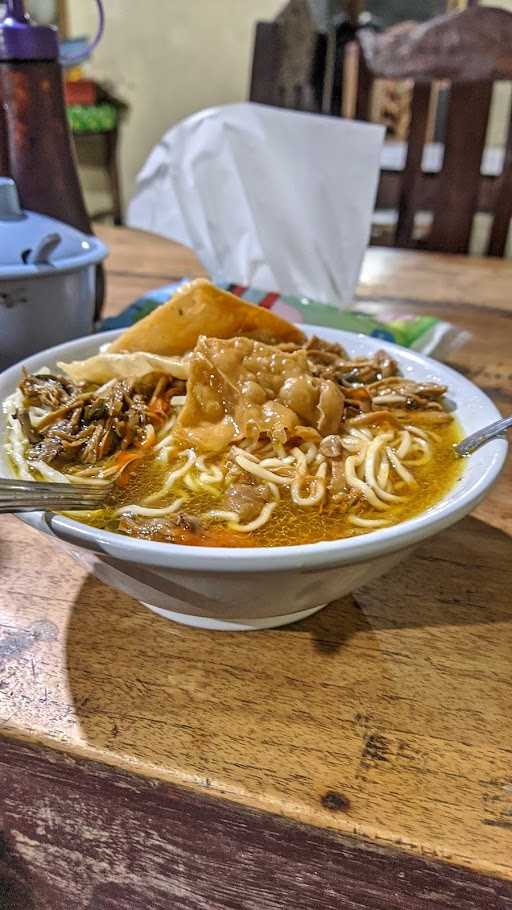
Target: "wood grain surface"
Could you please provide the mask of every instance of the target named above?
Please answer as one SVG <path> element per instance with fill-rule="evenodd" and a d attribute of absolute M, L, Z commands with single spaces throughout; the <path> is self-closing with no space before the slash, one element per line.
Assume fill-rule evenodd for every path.
<path fill-rule="evenodd" d="M 61 757 L 52 751 L 5 741 L 0 756 L 0 805 L 6 830 L 0 837 L 0 905 L 3 910 L 281 910 L 332 910 L 365 908 L 388 910 L 509 910 L 512 891 L 511 883 L 479 875 L 441 863 L 388 850 L 353 839 L 293 824 L 268 813 L 258 813 L 165 783 L 151 781 L 92 762 Z"/>
<path fill-rule="evenodd" d="M 246 635 L 197 631 L 172 624 L 93 579 L 55 544 L 11 517 L 0 521 L 0 714 L 3 732 L 17 742 L 49 747 L 75 759 L 92 761 L 258 809 L 386 846 L 399 847 L 505 878 L 512 879 L 512 516 L 509 471 L 475 515 L 419 547 L 411 559 L 388 576 L 329 607 L 312 619 L 284 629 Z M 452 355 L 451 362 L 489 392 L 504 412 L 510 413 L 512 398 L 512 264 L 447 256 L 372 249 L 365 260 L 358 306 L 384 316 L 390 313 L 435 312 L 473 333 L 466 345 Z M 161 239 L 121 229 L 102 229 L 101 234 L 111 247 L 108 279 L 109 309 L 116 312 L 144 291 L 178 275 L 202 273 L 189 251 Z M 491 907 L 483 902 L 445 906 Z M 380 907 L 372 902 L 345 906 Z"/>
<path fill-rule="evenodd" d="M 365 254 L 358 289 L 359 297 L 383 298 L 449 305 L 473 306 L 512 313 L 511 293 L 512 264 L 507 260 L 407 251 L 388 248 L 370 247 Z M 207 275 L 206 271 L 188 248 L 174 242 L 143 231 L 123 229 L 97 225 L 97 235 L 109 246 L 110 252 L 107 262 L 108 292 L 107 313 L 112 314 L 133 302 L 138 293 L 183 276 L 196 277 Z M 449 313 L 455 319 L 456 313 Z"/>

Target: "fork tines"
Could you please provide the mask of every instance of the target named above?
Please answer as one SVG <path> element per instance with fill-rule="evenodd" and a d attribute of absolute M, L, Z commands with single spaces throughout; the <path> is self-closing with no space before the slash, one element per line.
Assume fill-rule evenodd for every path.
<path fill-rule="evenodd" d="M 61 483 L 30 481 L 14 479 L 0 479 L 0 512 L 11 512 L 35 510 L 39 509 L 60 511 L 67 510 L 86 510 L 102 506 L 112 489 L 112 483 L 107 483 L 100 485 L 84 483 Z"/>

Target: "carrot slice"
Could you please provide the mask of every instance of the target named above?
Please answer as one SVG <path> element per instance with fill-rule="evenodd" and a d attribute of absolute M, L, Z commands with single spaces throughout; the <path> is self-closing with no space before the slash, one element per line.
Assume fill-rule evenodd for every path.
<path fill-rule="evenodd" d="M 172 543 L 193 546 L 205 546 L 226 548 L 241 547 L 249 547 L 253 545 L 249 539 L 250 534 L 238 533 L 225 528 L 203 528 L 196 532 L 186 529 L 180 528 L 176 528 L 172 535 Z"/>
<path fill-rule="evenodd" d="M 145 452 L 141 450 L 138 451 L 128 450 L 126 451 L 120 452 L 116 458 L 115 463 L 121 470 L 115 479 L 115 484 L 122 487 L 127 485 L 128 479 L 128 475 L 135 466 L 134 462 L 144 457 L 145 456 Z"/>

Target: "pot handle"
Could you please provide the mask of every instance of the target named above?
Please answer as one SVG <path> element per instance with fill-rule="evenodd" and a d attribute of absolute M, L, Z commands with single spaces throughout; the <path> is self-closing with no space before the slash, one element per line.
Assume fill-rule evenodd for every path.
<path fill-rule="evenodd" d="M 26 264 L 31 265 L 46 265 L 50 264 L 50 257 L 57 247 L 61 242 L 61 236 L 57 233 L 50 233 L 41 238 L 36 245 L 30 252 L 26 260 Z"/>

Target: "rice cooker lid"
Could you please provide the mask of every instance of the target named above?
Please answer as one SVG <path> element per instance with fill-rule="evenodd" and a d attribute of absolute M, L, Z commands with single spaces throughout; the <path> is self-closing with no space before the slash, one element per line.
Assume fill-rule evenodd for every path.
<path fill-rule="evenodd" d="M 78 269 L 101 261 L 107 253 L 106 247 L 95 237 L 87 235 L 60 221 L 21 208 L 15 182 L 10 178 L 0 177 L 0 279 L 26 277 Z"/>

